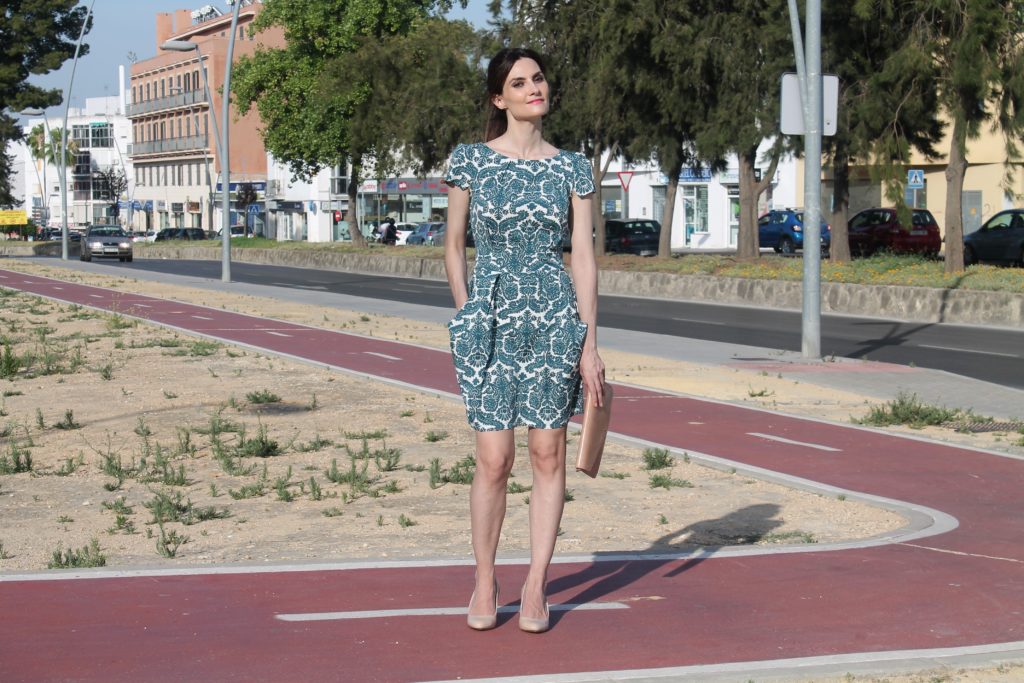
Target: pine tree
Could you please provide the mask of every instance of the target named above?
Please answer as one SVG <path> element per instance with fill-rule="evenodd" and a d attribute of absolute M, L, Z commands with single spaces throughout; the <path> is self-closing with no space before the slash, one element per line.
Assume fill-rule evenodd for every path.
<path fill-rule="evenodd" d="M 0 14 L 0 34 L 3 44 L 0 54 L 0 102 L 13 113 L 28 108 L 44 108 L 61 103 L 60 90 L 46 90 L 28 83 L 29 76 L 45 74 L 60 68 L 65 61 L 73 57 L 76 43 L 87 13 L 86 6 L 76 7 L 78 0 L 6 0 L 4 9 Z M 24 136 L 15 119 L 6 109 L 0 108 L 0 206 L 10 207 L 19 202 L 13 195 L 10 185 L 13 158 L 5 152 L 9 142 L 20 140 Z M 82 44 L 80 55 L 87 54 L 88 46 Z"/>

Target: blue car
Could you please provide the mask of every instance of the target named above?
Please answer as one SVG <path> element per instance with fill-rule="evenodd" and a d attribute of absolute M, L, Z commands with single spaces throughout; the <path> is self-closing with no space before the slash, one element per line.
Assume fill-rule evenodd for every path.
<path fill-rule="evenodd" d="M 803 210 L 793 209 L 772 210 L 761 216 L 758 222 L 759 247 L 774 249 L 776 253 L 791 255 L 803 249 Z M 827 223 L 822 222 L 820 231 L 822 252 L 827 252 L 830 247 L 830 227 Z"/>

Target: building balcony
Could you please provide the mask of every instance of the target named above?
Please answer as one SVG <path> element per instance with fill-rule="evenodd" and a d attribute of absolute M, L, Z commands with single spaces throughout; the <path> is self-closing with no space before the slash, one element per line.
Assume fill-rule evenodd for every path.
<path fill-rule="evenodd" d="M 176 108 L 207 104 L 203 89 L 197 89 L 160 98 L 129 104 L 127 108 L 127 118 L 135 118 L 163 111 L 172 110 Z"/>
<path fill-rule="evenodd" d="M 205 150 L 209 148 L 207 135 L 194 136 L 133 143 L 128 156 L 135 158 L 146 155 L 152 155 Z"/>

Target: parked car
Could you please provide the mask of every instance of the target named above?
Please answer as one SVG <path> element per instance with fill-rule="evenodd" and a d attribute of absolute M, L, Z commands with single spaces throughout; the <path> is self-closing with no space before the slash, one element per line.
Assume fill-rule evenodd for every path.
<path fill-rule="evenodd" d="M 94 258 L 106 257 L 117 258 L 122 262 L 133 260 L 132 237 L 119 226 L 115 225 L 94 225 L 89 227 L 82 240 L 80 260 L 85 261 L 90 261 Z"/>
<path fill-rule="evenodd" d="M 156 232 L 152 230 L 147 231 L 137 231 L 132 233 L 132 242 L 153 242 L 156 236 Z"/>
<path fill-rule="evenodd" d="M 987 221 L 977 230 L 964 237 L 964 261 L 966 265 L 984 262 L 1024 266 L 1024 209 L 1012 209 L 998 213 Z"/>
<path fill-rule="evenodd" d="M 763 248 L 772 248 L 775 252 L 790 255 L 795 254 L 797 250 L 802 250 L 804 241 L 804 213 L 802 209 L 776 209 L 768 212 L 760 217 L 758 221 L 759 246 Z M 830 249 L 831 232 L 830 226 L 823 221 L 820 228 L 821 244 L 822 250 L 826 252 Z"/>
<path fill-rule="evenodd" d="M 660 224 L 654 220 L 633 219 L 629 220 L 615 219 L 607 219 L 605 223 L 605 249 L 607 253 L 630 253 L 642 256 L 656 256 L 658 252 L 661 228 Z"/>
<path fill-rule="evenodd" d="M 396 245 L 405 245 L 407 242 L 407 238 L 413 234 L 418 226 L 414 223 L 406 223 L 396 223 L 397 236 L 396 237 Z"/>
<path fill-rule="evenodd" d="M 242 237 L 253 237 L 253 233 L 247 233 L 246 226 L 242 225 L 233 225 L 229 227 L 230 233 L 232 239 Z M 220 228 L 210 239 L 220 239 L 224 228 Z"/>
<path fill-rule="evenodd" d="M 446 223 L 440 223 L 436 229 L 426 238 L 426 244 L 430 246 L 441 246 L 444 242 L 447 225 Z"/>
<path fill-rule="evenodd" d="M 186 240 L 206 240 L 207 236 L 206 232 L 200 228 L 166 228 L 159 231 L 153 241 Z"/>
<path fill-rule="evenodd" d="M 433 244 L 429 241 L 434 235 L 434 233 L 440 230 L 443 231 L 446 224 L 438 222 L 425 222 L 419 224 L 414 232 L 406 238 L 406 244 L 411 245 L 416 245 Z"/>
<path fill-rule="evenodd" d="M 932 257 L 937 256 L 941 248 L 941 237 L 938 224 L 931 213 L 924 209 L 912 209 L 910 225 L 901 225 L 898 219 L 896 208 L 872 208 L 857 213 L 850 220 L 848 226 L 849 241 L 851 253 L 858 255 L 870 255 L 880 251 L 890 251 L 896 253 L 917 253 Z"/>
<path fill-rule="evenodd" d="M 62 228 L 43 228 L 38 239 L 41 241 L 60 241 L 62 238 Z M 81 240 L 82 234 L 78 231 L 69 229 L 68 235 L 69 242 L 76 242 Z"/>

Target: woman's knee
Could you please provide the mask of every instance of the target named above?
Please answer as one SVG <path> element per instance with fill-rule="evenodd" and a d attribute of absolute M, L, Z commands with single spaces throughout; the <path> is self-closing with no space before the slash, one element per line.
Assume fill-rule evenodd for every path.
<path fill-rule="evenodd" d="M 476 455 L 476 468 L 475 477 L 482 477 L 484 481 L 497 483 L 508 479 L 514 463 L 514 451 L 507 451 L 503 449 L 498 451 L 478 451 Z"/>
<path fill-rule="evenodd" d="M 536 443 L 530 445 L 530 456 L 531 464 L 535 472 L 542 473 L 553 473 L 557 472 L 564 467 L 565 455 L 565 450 L 564 445 L 556 442 L 546 443 Z"/>

